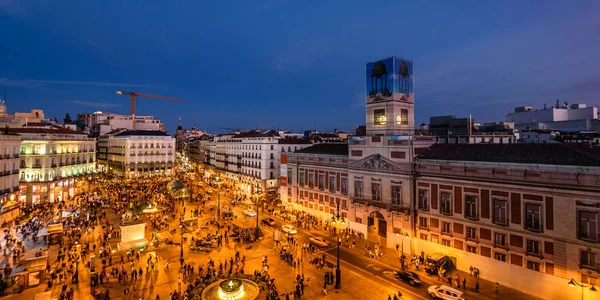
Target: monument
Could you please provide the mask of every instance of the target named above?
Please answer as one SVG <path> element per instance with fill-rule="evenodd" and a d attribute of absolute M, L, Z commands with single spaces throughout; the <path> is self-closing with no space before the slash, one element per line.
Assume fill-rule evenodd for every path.
<path fill-rule="evenodd" d="M 121 241 L 117 245 L 119 250 L 134 248 L 138 249 L 147 247 L 148 241 L 145 237 L 145 227 L 146 225 L 144 221 L 129 221 L 127 222 L 123 222 L 120 224 L 121 234 Z"/>

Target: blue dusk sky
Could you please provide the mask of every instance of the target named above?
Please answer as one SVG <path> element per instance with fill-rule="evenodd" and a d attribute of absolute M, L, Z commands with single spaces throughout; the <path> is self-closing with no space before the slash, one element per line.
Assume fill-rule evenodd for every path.
<path fill-rule="evenodd" d="M 227 131 L 220 128 L 279 128 L 297 131 L 317 127 L 319 131 L 350 130 L 365 123 L 365 62 L 394 55 L 414 60 L 415 121 L 417 125 L 431 116 L 452 114 L 463 118 L 472 113 L 477 122 L 502 121 L 515 106 L 552 104 L 557 100 L 600 106 L 600 1 L 355 1 L 351 0 L 263 1 L 86 1 L 66 0 L 50 1 L 0 0 L 0 99 L 8 91 L 8 112 L 43 109 L 49 118 L 98 110 L 129 114 L 129 98 L 116 95 L 114 90 L 137 91 L 187 99 L 185 104 L 145 99 L 138 100 L 137 115 L 156 115 L 173 133 L 179 116 L 187 129 L 193 124 L 214 133 Z"/>

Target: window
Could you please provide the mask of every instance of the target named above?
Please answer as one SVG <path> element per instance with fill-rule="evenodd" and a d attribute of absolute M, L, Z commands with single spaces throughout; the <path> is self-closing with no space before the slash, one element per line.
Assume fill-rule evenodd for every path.
<path fill-rule="evenodd" d="M 363 198 L 363 182 L 361 181 L 355 181 L 354 191 L 356 199 L 357 198 Z"/>
<path fill-rule="evenodd" d="M 477 239 L 477 228 L 469 227 L 467 227 L 466 230 L 466 235 L 467 239 L 469 239 L 473 240 Z"/>
<path fill-rule="evenodd" d="M 341 188 L 341 192 L 343 195 L 347 195 L 348 192 L 347 187 L 347 179 L 346 177 L 342 177 L 341 180 L 341 185 L 340 190 Z"/>
<path fill-rule="evenodd" d="M 581 267 L 595 268 L 596 267 L 595 258 L 595 253 L 585 250 L 581 250 L 580 253 L 580 263 Z"/>
<path fill-rule="evenodd" d="M 300 186 L 304 186 L 305 184 L 305 174 L 304 172 L 300 172 L 299 175 L 299 184 Z"/>
<path fill-rule="evenodd" d="M 292 189 L 290 188 L 288 188 L 288 196 L 290 196 L 291 198 L 292 194 Z"/>
<path fill-rule="evenodd" d="M 329 179 L 329 188 L 330 192 L 335 192 L 336 190 L 336 184 L 335 186 L 336 181 L 336 177 L 334 176 L 330 176 Z"/>
<path fill-rule="evenodd" d="M 598 240 L 597 230 L 598 226 L 598 212 L 587 211 L 579 210 L 578 213 L 578 238 L 586 241 L 597 242 Z"/>
<path fill-rule="evenodd" d="M 428 194 L 428 190 L 423 189 L 419 189 L 418 194 L 418 209 L 425 210 L 429 210 Z"/>
<path fill-rule="evenodd" d="M 270 150 L 274 150 L 274 146 L 272 145 L 270 145 Z M 273 156 L 273 154 L 270 155 Z M 272 156 L 272 158 L 273 158 L 273 157 Z"/>
<path fill-rule="evenodd" d="M 507 200 L 493 199 L 493 223 L 500 225 L 508 225 L 507 212 Z"/>
<path fill-rule="evenodd" d="M 360 218 L 355 218 L 355 222 L 359 224 L 362 224 L 362 219 Z"/>
<path fill-rule="evenodd" d="M 441 192 L 440 203 L 440 213 L 443 214 L 448 215 L 452 215 L 452 208 L 451 193 L 447 192 Z"/>
<path fill-rule="evenodd" d="M 313 188 L 314 186 L 314 175 L 313 173 L 309 173 L 308 180 L 308 184 L 310 188 Z"/>
<path fill-rule="evenodd" d="M 446 239 L 442 239 L 442 245 L 449 247 L 451 247 L 451 240 Z"/>
<path fill-rule="evenodd" d="M 443 233 L 447 233 L 447 234 L 451 233 L 451 224 L 448 222 L 442 222 L 441 232 Z"/>
<path fill-rule="evenodd" d="M 401 205 L 402 194 L 401 193 L 401 186 L 397 186 L 395 185 L 391 187 L 392 195 L 392 204 L 399 205 Z"/>
<path fill-rule="evenodd" d="M 501 253 L 497 252 L 495 252 L 494 257 L 497 260 L 504 262 L 506 262 L 506 254 Z"/>
<path fill-rule="evenodd" d="M 478 218 L 477 197 L 477 196 L 470 195 L 466 195 L 465 198 L 465 209 L 464 213 L 465 218 L 475 220 L 479 219 Z"/>
<path fill-rule="evenodd" d="M 292 171 L 291 169 L 287 169 L 287 181 L 289 185 L 293 184 L 293 178 Z"/>
<path fill-rule="evenodd" d="M 377 201 L 381 201 L 381 184 L 377 183 L 371 183 L 372 191 L 372 200 Z"/>
<path fill-rule="evenodd" d="M 401 109 L 400 120 L 399 125 L 408 125 L 409 120 L 408 119 L 408 110 L 406 109 Z"/>
<path fill-rule="evenodd" d="M 347 209 L 347 200 L 342 200 L 341 205 L 342 209 Z"/>
<path fill-rule="evenodd" d="M 499 233 L 495 233 L 495 238 L 494 240 L 495 246 L 505 247 L 506 245 L 506 235 L 504 234 Z"/>
<path fill-rule="evenodd" d="M 527 268 L 531 270 L 538 271 L 539 273 L 540 269 L 540 263 L 528 260 L 527 263 Z"/>
<path fill-rule="evenodd" d="M 540 248 L 540 242 L 535 240 L 529 240 L 528 238 L 527 243 L 527 252 L 530 253 L 535 254 L 539 254 L 541 253 Z"/>
<path fill-rule="evenodd" d="M 376 109 L 373 111 L 374 115 L 374 121 L 373 119 L 374 125 L 386 125 L 386 122 L 385 109 Z"/>
<path fill-rule="evenodd" d="M 542 231 L 541 209 L 541 205 L 532 203 L 525 203 L 525 229 L 533 231 Z"/>
<path fill-rule="evenodd" d="M 590 285 L 597 285 L 597 278 L 595 277 L 584 274 L 581 274 L 581 283 L 587 284 Z"/>
<path fill-rule="evenodd" d="M 322 174 L 319 174 L 318 177 L 318 188 L 320 189 L 324 189 L 324 183 L 325 179 L 324 176 L 326 175 Z"/>
<path fill-rule="evenodd" d="M 466 247 L 467 252 L 475 254 L 477 254 L 477 248 L 476 246 L 468 245 Z"/>
<path fill-rule="evenodd" d="M 428 228 L 428 218 L 424 217 L 419 217 L 419 226 L 422 228 Z"/>

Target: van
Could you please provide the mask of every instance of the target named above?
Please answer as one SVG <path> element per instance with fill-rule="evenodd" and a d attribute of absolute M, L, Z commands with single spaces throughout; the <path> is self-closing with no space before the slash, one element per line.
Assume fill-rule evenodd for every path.
<path fill-rule="evenodd" d="M 433 285 L 428 288 L 428 292 L 434 299 L 453 300 L 464 300 L 464 298 L 462 298 L 463 292 L 457 289 L 444 285 L 439 286 Z"/>
<path fill-rule="evenodd" d="M 451 258 L 443 254 L 439 253 L 435 253 L 426 259 L 425 270 L 428 275 L 436 275 L 441 267 L 447 271 L 450 271 L 454 269 Z"/>

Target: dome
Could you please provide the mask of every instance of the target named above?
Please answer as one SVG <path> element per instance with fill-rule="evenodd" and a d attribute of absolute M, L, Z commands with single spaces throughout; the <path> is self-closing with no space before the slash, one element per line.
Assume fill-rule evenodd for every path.
<path fill-rule="evenodd" d="M 386 66 L 382 61 L 378 61 L 373 67 L 371 77 L 380 77 L 388 73 L 387 70 Z"/>

